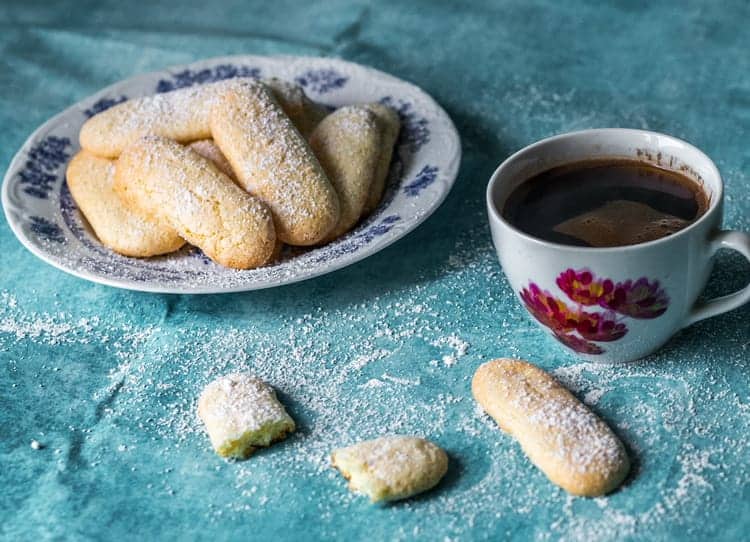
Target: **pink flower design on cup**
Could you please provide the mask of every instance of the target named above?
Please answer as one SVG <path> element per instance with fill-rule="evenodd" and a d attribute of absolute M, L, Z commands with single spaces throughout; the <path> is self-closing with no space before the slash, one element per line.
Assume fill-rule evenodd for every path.
<path fill-rule="evenodd" d="M 595 355 L 605 353 L 604 348 L 594 343 L 616 341 L 627 335 L 628 329 L 625 320 L 629 318 L 640 319 L 651 319 L 661 316 L 668 308 L 669 298 L 657 280 L 650 281 L 645 277 L 616 283 L 610 278 L 598 278 L 588 269 L 575 270 L 568 268 L 556 278 L 556 284 L 574 305 L 569 304 L 530 281 L 528 287 L 521 290 L 520 296 L 529 313 L 543 325 L 550 328 L 555 338 L 576 352 Z M 595 307 L 606 309 L 599 312 Z"/>
<path fill-rule="evenodd" d="M 563 332 L 574 330 L 577 324 L 577 320 L 572 312 L 563 301 L 561 301 L 548 292 L 540 289 L 535 283 L 531 282 L 528 289 L 524 288 L 520 295 L 530 313 L 541 323 L 554 331 Z"/>
<path fill-rule="evenodd" d="M 575 335 L 559 333 L 555 332 L 553 335 L 556 339 L 576 352 L 594 355 L 598 355 L 604 353 L 605 350 L 599 346 L 591 342 L 589 342 Z"/>
<path fill-rule="evenodd" d="M 625 324 L 617 320 L 617 315 L 611 311 L 601 313 L 591 313 L 583 312 L 579 313 L 579 319 L 576 330 L 583 338 L 592 341 L 597 341 L 606 342 L 615 341 L 623 337 L 628 331 Z"/>
<path fill-rule="evenodd" d="M 658 317 L 666 311 L 669 303 L 669 299 L 657 280 L 650 282 L 644 276 L 634 282 L 630 280 L 616 284 L 612 293 L 608 298 L 599 303 L 605 307 L 627 316 L 638 319 L 649 319 Z"/>
<path fill-rule="evenodd" d="M 572 300 L 583 305 L 599 305 L 603 299 L 607 299 L 611 295 L 614 290 L 614 283 L 611 279 L 595 280 L 594 275 L 586 269 L 578 271 L 571 269 L 567 269 L 560 274 L 556 280 L 558 287 Z"/>

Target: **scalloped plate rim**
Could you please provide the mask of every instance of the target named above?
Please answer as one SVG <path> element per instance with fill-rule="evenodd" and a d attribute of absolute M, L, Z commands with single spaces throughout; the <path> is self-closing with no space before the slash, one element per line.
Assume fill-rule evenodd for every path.
<path fill-rule="evenodd" d="M 334 57 L 321 57 L 301 55 L 262 55 L 245 54 L 219 56 L 166 67 L 162 69 L 137 74 L 117 81 L 85 97 L 51 117 L 39 126 L 29 135 L 13 157 L 5 173 L 0 198 L 6 220 L 12 232 L 25 248 L 46 263 L 68 274 L 95 283 L 126 290 L 170 294 L 201 294 L 234 293 L 272 288 L 301 282 L 334 272 L 359 262 L 385 249 L 415 230 L 441 206 L 452 189 L 456 181 L 462 157 L 461 139 L 453 121 L 444 109 L 426 92 L 416 85 L 372 67 Z M 386 238 L 375 248 L 359 250 L 329 262 L 320 263 L 312 270 L 272 281 L 224 286 L 208 285 L 204 287 L 179 285 L 172 287 L 157 283 L 139 282 L 126 278 L 110 278 L 87 270 L 69 266 L 44 250 L 30 239 L 22 229 L 20 220 L 12 215 L 18 212 L 11 207 L 10 192 L 11 179 L 20 169 L 19 164 L 25 157 L 26 152 L 41 134 L 73 112 L 83 110 L 85 105 L 107 95 L 125 84 L 134 85 L 162 74 L 172 74 L 181 70 L 195 69 L 205 64 L 216 65 L 226 62 L 252 62 L 253 59 L 259 59 L 284 62 L 327 61 L 349 65 L 397 84 L 407 86 L 428 100 L 444 118 L 450 131 L 456 142 L 455 155 L 448 159 L 440 172 L 440 177 L 445 180 L 444 187 L 429 208 L 419 209 L 413 221 Z"/>

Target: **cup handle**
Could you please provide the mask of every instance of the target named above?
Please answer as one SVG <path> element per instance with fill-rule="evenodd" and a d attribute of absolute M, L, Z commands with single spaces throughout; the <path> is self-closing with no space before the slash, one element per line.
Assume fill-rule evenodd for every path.
<path fill-rule="evenodd" d="M 710 300 L 696 303 L 689 313 L 684 328 L 699 321 L 737 308 L 750 301 L 750 283 L 747 286 L 736 292 Z M 711 257 L 719 248 L 728 248 L 738 251 L 750 261 L 750 235 L 742 231 L 717 231 L 710 241 Z"/>

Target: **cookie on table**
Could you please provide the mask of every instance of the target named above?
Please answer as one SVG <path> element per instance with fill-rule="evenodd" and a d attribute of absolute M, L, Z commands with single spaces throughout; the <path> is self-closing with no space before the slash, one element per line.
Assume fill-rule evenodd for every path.
<path fill-rule="evenodd" d="M 516 438 L 529 459 L 554 483 L 574 495 L 594 497 L 609 493 L 619 486 L 628 474 L 630 463 L 623 444 L 604 422 L 546 372 L 523 360 L 503 358 L 485 363 L 476 370 L 472 383 L 472 392 L 479 404 L 498 424 L 500 428 Z"/>
<path fill-rule="evenodd" d="M 200 249 L 214 261 L 225 266 L 240 269 L 256 268 L 265 264 L 275 255 L 276 239 L 271 214 L 262 202 L 239 187 L 211 162 L 192 150 L 168 139 L 156 136 L 147 136 L 139 139 L 126 148 L 117 161 L 114 187 L 124 203 L 131 208 L 155 217 L 171 226 L 183 238 Z"/>
<path fill-rule="evenodd" d="M 349 482 L 350 490 L 368 495 L 372 502 L 401 500 L 428 490 L 437 485 L 448 470 L 448 455 L 439 447 L 433 443 L 421 438 L 410 436 L 385 436 L 376 439 L 362 442 L 333 452 L 331 458 L 333 464 Z"/>
<path fill-rule="evenodd" d="M 325 242 L 334 239 L 346 232 L 359 221 L 372 187 L 381 152 L 382 140 L 376 117 L 371 111 L 359 106 L 346 106 L 338 109 L 323 119 L 310 136 L 310 145 L 339 197 L 340 209 L 340 217 L 335 227 L 326 237 Z"/>
<path fill-rule="evenodd" d="M 262 83 L 248 79 L 226 88 L 215 101 L 210 120 L 213 139 L 230 162 L 241 186 L 264 202 L 271 209 L 278 238 L 288 244 L 302 246 L 313 245 L 321 241 L 334 228 L 339 218 L 339 203 L 337 194 L 308 145 L 269 91 Z"/>
<path fill-rule="evenodd" d="M 114 189 L 115 163 L 111 160 L 99 157 L 82 150 L 72 158 L 68 165 L 66 173 L 67 185 L 76 204 L 91 226 L 101 243 L 120 254 L 135 257 L 147 257 L 165 254 L 178 250 L 186 243 L 172 227 L 150 215 L 126 207 Z"/>
<path fill-rule="evenodd" d="M 221 456 L 242 459 L 249 457 L 258 447 L 265 447 L 284 438 L 295 429 L 295 423 L 278 400 L 272 387 L 258 378 L 246 373 L 237 373 L 224 376 L 210 383 L 203 391 L 199 399 L 197 412 L 204 425 L 216 453 Z"/>
<path fill-rule="evenodd" d="M 381 132 L 381 149 L 373 181 L 363 212 L 365 216 L 370 214 L 378 205 L 382 199 L 390 168 L 393 152 L 401 127 L 399 116 L 394 109 L 379 103 L 370 103 L 363 106 L 375 115 Z"/>

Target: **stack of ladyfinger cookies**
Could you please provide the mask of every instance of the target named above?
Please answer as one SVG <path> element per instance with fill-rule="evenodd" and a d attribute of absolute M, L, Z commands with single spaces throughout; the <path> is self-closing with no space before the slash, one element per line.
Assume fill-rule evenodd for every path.
<path fill-rule="evenodd" d="M 377 103 L 342 107 L 331 113 L 308 99 L 300 87 L 277 80 L 233 79 L 125 101 L 90 118 L 80 129 L 81 151 L 71 159 L 66 176 L 71 194 L 102 244 L 123 255 L 137 257 L 163 255 L 180 249 L 186 242 L 198 247 L 215 262 L 231 268 L 248 269 L 266 265 L 275 259 L 283 245 L 310 246 L 330 242 L 348 231 L 377 206 L 383 194 L 394 145 L 400 129 L 399 117 L 392 109 Z"/>

